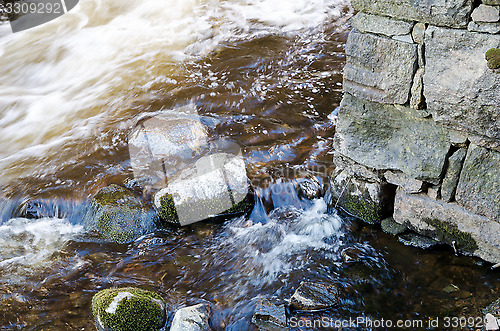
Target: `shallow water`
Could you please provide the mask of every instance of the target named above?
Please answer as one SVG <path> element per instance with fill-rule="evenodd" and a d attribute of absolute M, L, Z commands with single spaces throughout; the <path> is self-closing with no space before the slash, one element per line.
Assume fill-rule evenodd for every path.
<path fill-rule="evenodd" d="M 0 324 L 3 329 L 52 330 L 94 329 L 90 308 L 91 297 L 102 288 L 131 285 L 158 291 L 168 302 L 171 315 L 179 307 L 207 300 L 215 305 L 214 325 L 227 330 L 254 329 L 249 320 L 257 297 L 268 297 L 284 303 L 302 281 L 335 283 L 342 287 L 341 304 L 326 312 L 306 315 L 289 312 L 305 320 L 325 317 L 339 319 L 362 316 L 397 319 L 455 316 L 478 317 L 480 309 L 499 297 L 498 271 L 489 270 L 490 265 L 472 258 L 454 256 L 453 251 L 444 247 L 429 251 L 403 246 L 393 237 L 326 206 L 327 197 L 308 202 L 295 194 L 294 180 L 314 175 L 325 183 L 332 167 L 331 142 L 335 127 L 335 111 L 341 99 L 344 46 L 348 28 L 346 20 L 353 12 L 344 0 L 278 1 L 274 0 L 182 1 L 82 1 L 73 12 L 41 27 L 0 38 L 0 183 L 4 197 L 0 202 Z M 248 217 L 199 223 L 181 228 L 167 228 L 128 244 L 97 243 L 86 237 L 81 226 L 82 205 L 98 189 L 111 183 L 131 184 L 132 174 L 127 143 L 128 134 L 141 115 L 187 106 L 195 107 L 214 138 L 229 138 L 241 145 L 249 177 L 261 199 Z M 49 206 L 33 208 L 38 219 L 31 219 L 20 205 L 28 199 L 47 199 Z M 346 263 L 341 252 L 348 247 L 358 255 L 360 263 Z M 442 291 L 452 284 L 459 289 L 453 293 Z"/>

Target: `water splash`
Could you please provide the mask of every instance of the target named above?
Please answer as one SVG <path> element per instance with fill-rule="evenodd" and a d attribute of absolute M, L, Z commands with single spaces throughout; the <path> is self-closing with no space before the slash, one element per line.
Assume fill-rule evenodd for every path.
<path fill-rule="evenodd" d="M 36 220 L 32 220 L 23 218 L 14 218 L 5 223 L 0 226 L 0 283 L 9 283 L 19 284 L 29 278 L 54 264 L 58 259 L 58 255 L 66 243 L 77 234 L 82 231 L 82 226 L 78 225 L 73 225 L 64 219 L 52 218 L 44 218 Z"/>

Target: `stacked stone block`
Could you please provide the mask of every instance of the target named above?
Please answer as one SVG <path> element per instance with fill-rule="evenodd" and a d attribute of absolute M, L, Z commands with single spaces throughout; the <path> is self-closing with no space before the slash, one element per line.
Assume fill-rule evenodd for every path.
<path fill-rule="evenodd" d="M 346 46 L 347 61 L 344 72 L 344 97 L 341 104 L 334 144 L 336 169 L 331 180 L 332 203 L 369 222 L 376 222 L 393 215 L 395 221 L 414 231 L 452 245 L 459 251 L 478 256 L 495 263 L 500 263 L 500 70 L 491 67 L 484 55 L 491 49 L 500 48 L 500 0 L 483 0 L 481 4 L 470 0 L 350 0 L 358 13 L 352 20 L 352 28 Z"/>

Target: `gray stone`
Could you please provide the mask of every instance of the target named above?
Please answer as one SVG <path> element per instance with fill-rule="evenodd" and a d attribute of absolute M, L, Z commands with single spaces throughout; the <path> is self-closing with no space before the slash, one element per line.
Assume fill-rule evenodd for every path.
<path fill-rule="evenodd" d="M 349 35 L 346 45 L 347 62 L 344 71 L 344 91 L 363 99 L 384 103 L 395 104 L 404 104 L 408 101 L 414 73 L 417 65 L 417 46 L 384 37 L 362 33 L 354 29 Z"/>
<path fill-rule="evenodd" d="M 414 42 L 419 43 L 417 44 L 423 45 L 424 43 L 424 39 L 426 27 L 424 23 L 418 22 L 420 23 L 416 23 L 412 31 L 412 35 Z"/>
<path fill-rule="evenodd" d="M 360 12 L 354 16 L 351 20 L 351 25 L 356 29 L 364 32 L 368 32 L 378 34 L 382 34 L 391 37 L 397 35 L 405 35 L 410 33 L 413 25 L 413 22 L 404 21 L 392 19 L 384 16 L 374 15 L 364 13 Z"/>
<path fill-rule="evenodd" d="M 482 313 L 486 315 L 487 314 L 491 314 L 495 317 L 500 319 L 500 298 L 499 298 L 486 307 L 487 308 L 482 309 Z"/>
<path fill-rule="evenodd" d="M 432 1 L 426 0 L 400 0 L 396 1 L 392 0 L 351 0 L 351 4 L 356 10 L 368 13 L 388 16 L 401 19 L 424 22 L 440 26 L 447 26 L 457 28 L 463 28 L 467 25 L 472 8 L 472 0 L 436 0 Z"/>
<path fill-rule="evenodd" d="M 391 217 L 382 220 L 381 225 L 382 230 L 387 233 L 394 235 L 398 235 L 406 231 L 406 227 L 394 221 L 395 220 Z"/>
<path fill-rule="evenodd" d="M 100 190 L 92 199 L 88 210 L 84 217 L 84 226 L 87 232 L 97 236 L 100 239 L 121 243 L 125 243 L 130 242 L 146 234 L 151 233 L 160 225 L 160 221 L 156 212 L 142 200 L 129 190 L 116 184 L 113 184 Z"/>
<path fill-rule="evenodd" d="M 422 191 L 423 182 L 419 180 L 413 178 L 400 171 L 387 171 L 384 175 L 387 182 L 403 188 L 409 193 L 418 193 Z"/>
<path fill-rule="evenodd" d="M 481 4 L 480 6 L 475 9 L 474 9 L 471 16 L 474 22 L 498 22 L 500 19 L 500 15 L 498 7 L 495 7 L 487 5 Z"/>
<path fill-rule="evenodd" d="M 283 328 L 287 326 L 286 314 L 286 310 L 284 305 L 277 305 L 273 303 L 266 299 L 260 299 L 257 303 L 255 311 L 252 317 L 252 323 L 264 329 L 275 329 L 275 327 L 279 327 Z"/>
<path fill-rule="evenodd" d="M 450 129 L 449 131 L 450 133 L 450 140 L 453 145 L 459 147 L 466 147 L 467 142 L 468 140 L 467 135 L 466 135 L 462 132 Z"/>
<path fill-rule="evenodd" d="M 246 172 L 245 164 L 242 158 L 228 153 L 218 153 L 204 156 L 169 180 L 168 186 L 160 190 L 154 195 L 154 204 L 163 220 L 176 224 L 185 225 L 220 215 L 249 211 L 253 205 L 253 200 L 249 196 L 250 187 Z"/>
<path fill-rule="evenodd" d="M 476 214 L 462 207 L 455 203 L 447 203 L 440 200 L 434 200 L 424 194 L 409 194 L 399 188 L 396 192 L 394 211 L 394 220 L 421 234 L 455 246 L 458 251 L 468 254 L 472 254 L 494 263 L 500 262 L 500 223 Z"/>
<path fill-rule="evenodd" d="M 378 182 L 380 183 L 383 179 L 383 175 L 372 169 L 367 168 L 367 167 L 356 162 L 343 155 L 336 151 L 333 151 L 333 161 L 337 169 L 341 169 L 347 172 L 349 176 L 357 178 L 362 179 L 369 182 Z"/>
<path fill-rule="evenodd" d="M 413 38 L 411 34 L 408 34 L 404 35 L 397 35 L 392 37 L 392 39 L 403 42 L 413 44 Z"/>
<path fill-rule="evenodd" d="M 209 304 L 199 304 L 197 305 L 183 308 L 178 310 L 175 314 L 171 324 L 170 331 L 211 331 L 209 320 L 211 312 L 211 308 Z"/>
<path fill-rule="evenodd" d="M 405 107 L 396 107 L 389 105 L 384 105 L 358 99 L 346 93 L 340 107 L 338 122 L 334 142 L 334 149 L 338 152 L 359 163 L 378 170 L 398 170 L 405 173 L 413 178 L 435 184 L 439 183 L 447 153 L 450 147 L 449 134 L 446 129 L 436 126 L 432 119 L 421 118 L 414 116 L 412 109 Z"/>
<path fill-rule="evenodd" d="M 455 194 L 463 164 L 467 153 L 467 149 L 461 148 L 456 151 L 453 155 L 449 157 L 447 169 L 444 176 L 441 189 L 441 199 L 447 202 L 453 201 L 455 197 Z"/>
<path fill-rule="evenodd" d="M 425 58 L 424 45 L 420 45 L 420 43 L 417 47 L 418 67 L 420 68 L 424 68 L 425 66 Z"/>
<path fill-rule="evenodd" d="M 500 152 L 490 150 L 471 144 L 461 173 L 456 195 L 457 202 L 476 213 L 500 222 Z"/>
<path fill-rule="evenodd" d="M 499 22 L 493 23 L 484 23 L 471 21 L 468 26 L 469 31 L 485 33 L 493 34 L 497 34 L 500 33 L 500 24 Z"/>
<path fill-rule="evenodd" d="M 431 26 L 426 30 L 425 43 L 425 49 L 426 65 L 424 79 L 424 94 L 428 108 L 432 113 L 435 121 L 453 129 L 482 136 L 498 143 L 500 135 L 500 76 L 488 68 L 485 56 L 487 50 L 500 45 L 500 35 L 481 34 L 462 30 L 437 28 Z"/>
<path fill-rule="evenodd" d="M 338 168 L 332 175 L 330 186 L 331 206 L 335 207 L 339 206 L 349 213 L 361 219 L 366 222 L 373 224 L 378 223 L 387 216 L 392 208 L 392 201 L 393 189 L 386 183 L 370 182 L 350 176 L 347 171 Z"/>
<path fill-rule="evenodd" d="M 423 94 L 423 78 L 425 71 L 423 68 L 419 68 L 416 73 L 414 77 L 413 84 L 411 90 L 410 107 L 417 110 L 425 108 L 425 102 Z"/>
<path fill-rule="evenodd" d="M 440 199 L 440 195 L 441 185 L 431 185 L 429 188 L 428 186 L 427 195 L 430 197 L 435 200 L 436 200 Z"/>
<path fill-rule="evenodd" d="M 339 302 L 338 295 L 338 287 L 331 285 L 326 285 L 308 282 L 303 282 L 297 289 L 290 299 L 290 307 L 297 310 L 304 310 L 308 311 L 315 310 L 321 310 L 333 307 L 335 305 Z"/>

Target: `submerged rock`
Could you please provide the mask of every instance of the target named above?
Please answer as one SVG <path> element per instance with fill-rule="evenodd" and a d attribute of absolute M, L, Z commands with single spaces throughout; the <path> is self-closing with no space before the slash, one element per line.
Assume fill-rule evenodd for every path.
<path fill-rule="evenodd" d="M 131 191 L 116 184 L 113 184 L 102 189 L 92 198 L 89 209 L 84 218 L 84 225 L 86 230 L 98 235 L 102 239 L 122 243 L 130 242 L 146 234 L 153 232 L 159 224 L 159 219 L 157 213 Z"/>
<path fill-rule="evenodd" d="M 178 310 L 175 314 L 171 324 L 170 331 L 209 331 L 211 330 L 209 322 L 211 311 L 210 305 L 205 303 L 183 308 Z"/>
<path fill-rule="evenodd" d="M 118 289 L 108 289 L 98 292 L 92 299 L 92 311 L 98 331 L 156 331 L 162 329 L 166 321 L 166 305 L 164 300 L 157 293 L 137 288 L 130 287 Z"/>
<path fill-rule="evenodd" d="M 397 235 L 402 233 L 406 231 L 407 228 L 405 226 L 398 223 L 391 217 L 390 217 L 383 220 L 382 219 L 381 226 L 382 230 L 387 233 L 394 235 Z"/>
<path fill-rule="evenodd" d="M 336 286 L 319 284 L 310 282 L 303 282 L 292 296 L 290 302 L 291 308 L 299 310 L 320 310 L 329 308 L 338 303 L 338 290 Z"/>
<path fill-rule="evenodd" d="M 262 329 L 267 330 L 274 330 L 279 329 L 286 328 L 287 324 L 285 305 L 277 305 L 273 303 L 266 299 L 260 299 L 257 304 L 254 314 L 252 318 L 252 323 L 258 326 Z"/>
<path fill-rule="evenodd" d="M 400 242 L 408 246 L 412 246 L 424 249 L 428 249 L 440 244 L 440 242 L 434 239 L 416 234 L 412 233 L 404 235 L 403 235 L 398 238 Z"/>

